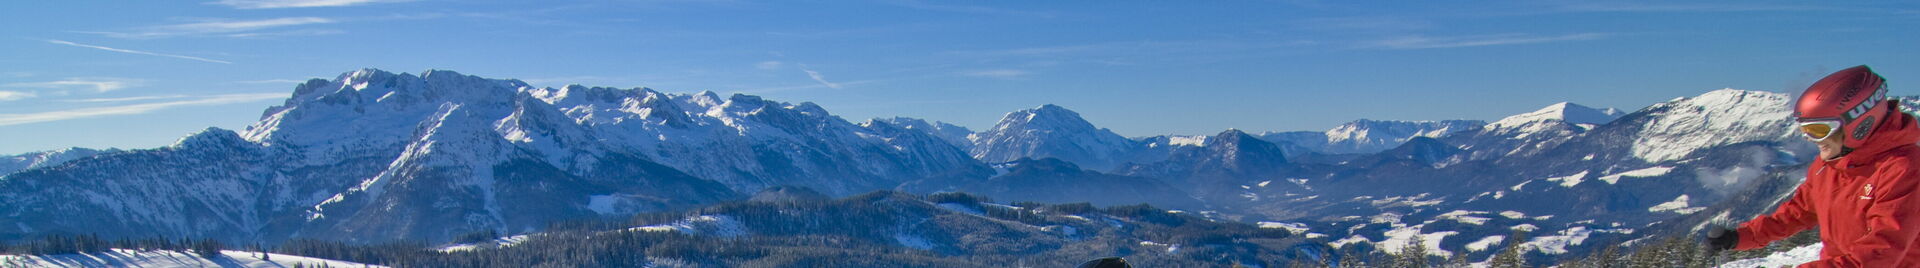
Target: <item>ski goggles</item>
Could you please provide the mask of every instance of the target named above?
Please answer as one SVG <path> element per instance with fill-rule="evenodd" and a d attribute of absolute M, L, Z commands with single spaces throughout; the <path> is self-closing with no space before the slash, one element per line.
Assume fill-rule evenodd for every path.
<path fill-rule="evenodd" d="M 1828 118 L 1826 119 L 1818 119 L 1800 120 L 1797 129 L 1801 133 L 1809 140 L 1817 142 L 1821 141 L 1837 133 L 1843 123 L 1837 119 Z"/>

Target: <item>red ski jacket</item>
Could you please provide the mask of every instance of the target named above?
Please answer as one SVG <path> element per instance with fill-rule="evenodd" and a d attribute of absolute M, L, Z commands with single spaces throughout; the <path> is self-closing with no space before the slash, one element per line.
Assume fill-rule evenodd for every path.
<path fill-rule="evenodd" d="M 1805 180 L 1787 201 L 1773 213 L 1742 224 L 1738 230 L 1738 249 L 1754 249 L 1818 225 L 1823 245 L 1819 260 L 1804 264 L 1799 267 L 1920 267 L 1920 243 L 1915 243 L 1920 237 L 1920 145 L 1920 129 L 1912 115 L 1897 111 L 1874 129 L 1866 144 L 1843 157 L 1830 161 L 1819 158 L 1809 166 Z"/>

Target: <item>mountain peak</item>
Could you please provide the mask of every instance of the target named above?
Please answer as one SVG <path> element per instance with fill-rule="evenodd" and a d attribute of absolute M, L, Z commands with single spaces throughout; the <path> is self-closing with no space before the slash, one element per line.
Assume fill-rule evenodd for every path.
<path fill-rule="evenodd" d="M 213 146 L 222 146 L 249 143 L 234 131 L 215 127 L 209 127 L 179 139 L 172 147 L 179 148 L 190 147 Z"/>
<path fill-rule="evenodd" d="M 1058 122 L 1067 122 L 1071 123 L 1075 121 L 1084 122 L 1084 120 L 1080 114 L 1064 107 L 1052 104 L 1046 104 L 1041 106 L 1034 108 L 1017 111 L 1008 115 L 1011 116 L 1017 114 L 1025 117 L 1027 121 L 1031 121 L 1052 120 Z"/>
<path fill-rule="evenodd" d="M 977 159 L 992 163 L 1012 161 L 1024 157 L 1054 157 L 1093 169 L 1111 168 L 1119 159 L 1139 145 L 1134 141 L 1121 136 L 1107 129 L 1097 128 L 1077 113 L 1057 105 L 1050 104 L 1008 113 L 992 129 L 971 135 L 972 146 L 971 153 Z"/>
<path fill-rule="evenodd" d="M 1608 123 L 1618 118 L 1622 115 L 1620 111 L 1615 109 L 1597 109 L 1569 102 L 1559 102 L 1542 108 L 1532 112 L 1509 116 L 1486 126 L 1487 129 L 1505 129 L 1525 126 L 1539 122 L 1554 121 L 1559 121 L 1577 125 L 1582 124 L 1592 124 L 1596 125 Z"/>

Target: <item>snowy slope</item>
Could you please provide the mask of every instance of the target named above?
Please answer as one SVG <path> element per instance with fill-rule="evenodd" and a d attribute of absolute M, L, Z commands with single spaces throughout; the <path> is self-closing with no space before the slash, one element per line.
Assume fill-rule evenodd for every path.
<path fill-rule="evenodd" d="M 1819 253 L 1823 247 L 1823 244 L 1814 244 L 1792 249 L 1784 252 L 1777 252 L 1762 258 L 1746 259 L 1733 261 L 1722 264 L 1716 267 L 1727 268 L 1775 267 L 1787 267 L 1796 266 L 1819 259 Z"/>
<path fill-rule="evenodd" d="M 321 265 L 332 267 L 386 267 L 384 266 L 280 254 L 245 251 L 223 250 L 221 256 L 210 258 L 191 253 L 178 251 L 144 251 L 125 249 L 114 249 L 111 253 L 47 255 L 43 256 L 21 255 L 0 255 L 0 267 L 138 267 L 159 268 L 182 267 L 221 267 L 278 268 L 299 265 L 314 267 Z"/>
<path fill-rule="evenodd" d="M 1679 159 L 1696 150 L 1722 145 L 1751 141 L 1794 141 L 1789 95 L 1781 93 L 1730 89 L 1721 89 L 1695 97 L 1681 98 L 1651 106 L 1643 110 L 1665 110 L 1664 116 L 1656 120 L 1650 120 L 1641 126 L 1642 130 L 1632 142 L 1632 156 L 1650 164 Z"/>
<path fill-rule="evenodd" d="M 1568 102 L 1560 102 L 1532 112 L 1506 117 L 1485 126 L 1486 130 L 1502 133 L 1512 133 L 1523 134 L 1550 131 L 1557 126 L 1553 123 L 1562 123 L 1574 125 L 1582 129 L 1590 129 L 1594 126 L 1610 122 L 1622 115 L 1620 111 L 1610 108 L 1603 110 L 1588 107 Z"/>

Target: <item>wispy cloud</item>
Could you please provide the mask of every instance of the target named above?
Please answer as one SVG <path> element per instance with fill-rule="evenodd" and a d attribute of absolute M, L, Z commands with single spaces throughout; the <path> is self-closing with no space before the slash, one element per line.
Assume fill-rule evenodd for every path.
<path fill-rule="evenodd" d="M 289 8 L 332 7 L 348 6 L 379 3 L 404 2 L 409 0 L 223 0 L 207 3 L 227 6 L 240 9 L 266 9 Z"/>
<path fill-rule="evenodd" d="M 0 114 L 0 126 L 6 126 L 77 119 L 108 116 L 144 114 L 166 109 L 183 106 L 214 105 L 240 103 L 285 98 L 287 94 L 281 93 L 262 93 L 258 94 L 236 94 L 204 96 L 196 99 L 165 102 L 136 104 L 116 106 L 85 108 L 67 110 L 31 113 L 9 114 Z"/>
<path fill-rule="evenodd" d="M 1442 37 L 1432 37 L 1417 35 L 1406 36 L 1370 42 L 1362 46 L 1366 48 L 1399 49 L 1416 49 L 1449 48 L 1507 45 L 1529 44 L 1555 42 L 1595 40 L 1608 37 L 1610 34 L 1598 33 L 1578 33 L 1561 35 L 1545 36 L 1526 34 L 1507 34 Z"/>
<path fill-rule="evenodd" d="M 0 91 L 0 101 L 9 101 L 18 100 L 37 96 L 32 92 L 10 91 Z"/>
<path fill-rule="evenodd" d="M 803 68 L 802 70 L 812 79 L 817 82 L 821 85 L 830 88 L 838 89 L 842 87 L 842 85 L 827 81 L 823 75 L 813 70 Z"/>
<path fill-rule="evenodd" d="M 68 88 L 79 87 L 92 89 L 98 92 L 107 92 L 137 85 L 142 82 L 140 80 L 116 78 L 68 78 L 66 79 L 57 81 L 37 82 L 16 83 L 0 84 L 0 86 L 11 87 L 54 88 Z"/>
<path fill-rule="evenodd" d="M 1029 71 L 1010 69 L 995 69 L 993 70 L 984 70 L 961 72 L 961 75 L 977 77 L 983 77 L 1007 79 L 1019 78 L 1031 74 Z"/>
<path fill-rule="evenodd" d="M 60 40 L 46 40 L 51 43 L 78 47 L 98 49 L 115 52 L 134 54 L 156 56 L 176 58 L 216 63 L 230 64 L 233 62 L 197 57 L 171 54 L 167 54 L 143 51 L 124 49 L 93 45 L 83 44 Z"/>
<path fill-rule="evenodd" d="M 288 17 L 280 18 L 249 20 L 216 20 L 192 23 L 153 26 L 140 28 L 133 32 L 83 32 L 103 35 L 108 37 L 141 39 L 148 38 L 158 38 L 182 36 L 197 36 L 220 35 L 231 37 L 254 37 L 284 35 L 308 35 L 335 34 L 341 32 L 337 30 L 302 30 L 279 32 L 256 32 L 258 31 L 273 28 L 306 25 L 336 23 L 334 19 L 315 17 Z"/>
<path fill-rule="evenodd" d="M 143 96 L 114 98 L 99 98 L 77 99 L 72 99 L 58 100 L 62 102 L 79 103 L 94 103 L 117 102 L 137 101 L 150 100 L 169 99 L 186 98 L 191 96 L 183 95 L 160 95 L 158 96 Z"/>

